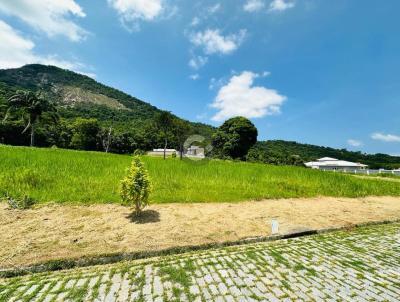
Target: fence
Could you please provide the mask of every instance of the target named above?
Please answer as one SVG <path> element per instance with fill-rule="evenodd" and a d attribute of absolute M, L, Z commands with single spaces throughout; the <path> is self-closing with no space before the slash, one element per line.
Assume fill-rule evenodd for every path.
<path fill-rule="evenodd" d="M 390 174 L 400 176 L 400 170 L 386 170 L 382 169 L 376 170 L 368 169 L 362 170 L 364 169 L 340 169 L 332 170 L 326 169 L 322 169 L 320 170 L 327 171 L 331 171 L 338 172 L 355 174 L 366 175 L 386 174 Z"/>

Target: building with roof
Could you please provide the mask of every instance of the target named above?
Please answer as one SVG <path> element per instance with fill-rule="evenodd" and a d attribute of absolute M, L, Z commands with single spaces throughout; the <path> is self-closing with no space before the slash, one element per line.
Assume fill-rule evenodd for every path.
<path fill-rule="evenodd" d="M 305 166 L 309 168 L 315 169 L 326 170 L 363 170 L 367 168 L 369 166 L 359 163 L 355 163 L 351 162 L 328 157 L 323 157 L 325 158 L 321 158 L 316 161 L 310 162 L 305 163 Z"/>
<path fill-rule="evenodd" d="M 164 154 L 164 149 L 160 149 L 162 148 L 158 149 L 153 149 L 153 151 L 149 151 L 147 154 L 147 155 L 154 156 L 163 156 Z M 165 149 L 165 152 L 166 156 L 172 156 L 172 154 L 178 155 L 178 151 L 174 149 Z"/>
<path fill-rule="evenodd" d="M 206 158 L 205 157 L 205 149 L 201 147 L 197 146 L 190 146 L 186 151 L 186 152 L 185 156 L 190 157 Z"/>
<path fill-rule="evenodd" d="M 187 157 L 196 158 L 205 158 L 205 149 L 201 147 L 197 146 L 190 146 L 183 154 L 183 156 Z M 154 149 L 151 151 L 147 152 L 147 155 L 154 156 L 163 156 L 164 154 L 164 149 L 160 148 L 158 149 Z M 174 153 L 176 156 L 180 156 L 180 152 L 175 149 L 166 149 L 165 152 L 167 157 L 171 157 Z"/>

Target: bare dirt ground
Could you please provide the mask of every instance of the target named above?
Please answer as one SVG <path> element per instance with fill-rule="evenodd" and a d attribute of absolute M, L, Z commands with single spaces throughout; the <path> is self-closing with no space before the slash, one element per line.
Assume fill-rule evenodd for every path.
<path fill-rule="evenodd" d="M 0 268 L 9 268 L 15 266 L 28 265 L 49 260 L 74 258 L 120 252 L 130 252 L 167 249 L 171 247 L 193 245 L 216 242 L 232 241 L 245 238 L 270 235 L 272 218 L 277 219 L 280 225 L 280 233 L 284 234 L 299 230 L 346 226 L 364 222 L 400 219 L 400 198 L 392 197 L 369 197 L 356 199 L 342 198 L 322 198 L 270 200 L 235 203 L 189 204 L 176 204 L 154 205 L 149 207 L 140 221 L 134 219 L 129 208 L 115 205 L 72 206 L 50 205 L 23 211 L 8 209 L 5 203 L 0 203 Z"/>

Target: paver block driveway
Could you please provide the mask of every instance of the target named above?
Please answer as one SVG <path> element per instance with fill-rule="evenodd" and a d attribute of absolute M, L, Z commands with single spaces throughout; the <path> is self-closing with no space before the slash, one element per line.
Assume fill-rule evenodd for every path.
<path fill-rule="evenodd" d="M 262 243 L 239 246 L 158 258 L 147 261 L 137 261 L 58 272 L 32 275 L 0 281 L 0 301 L 200 301 L 400 301 L 400 224 L 388 224 L 362 228 L 350 231 L 345 231 L 268 243 Z"/>

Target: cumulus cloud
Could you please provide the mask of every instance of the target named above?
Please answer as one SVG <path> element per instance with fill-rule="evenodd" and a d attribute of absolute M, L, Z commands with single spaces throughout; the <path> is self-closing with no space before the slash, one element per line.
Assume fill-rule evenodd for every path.
<path fill-rule="evenodd" d="M 259 11 L 265 7 L 265 5 L 263 1 L 261 0 L 249 0 L 244 4 L 243 9 L 248 12 L 255 12 Z"/>
<path fill-rule="evenodd" d="M 371 136 L 372 139 L 381 141 L 386 142 L 400 142 L 400 136 L 398 135 L 390 134 L 386 134 L 378 132 L 374 133 Z"/>
<path fill-rule="evenodd" d="M 72 62 L 60 59 L 57 55 L 52 55 L 42 56 L 35 53 L 34 50 L 35 45 L 34 42 L 24 37 L 10 26 L 6 23 L 0 20 L 0 35 L 1 39 L 0 48 L 0 69 L 11 68 L 17 68 L 27 64 L 38 63 L 48 65 L 52 65 L 71 70 L 93 77 L 95 76 L 94 74 L 82 72 L 82 68 L 85 68 L 84 64 L 77 62 Z"/>
<path fill-rule="evenodd" d="M 68 37 L 72 41 L 78 41 L 83 39 L 87 36 L 87 32 L 70 19 L 71 16 L 78 17 L 85 17 L 85 14 L 80 6 L 73 0 L 34 0 L 13 0 L 11 1 L 0 1 L 0 11 L 8 15 L 17 17 L 35 29 L 46 33 L 50 37 L 61 35 Z"/>
<path fill-rule="evenodd" d="M 353 139 L 348 139 L 347 141 L 348 145 L 352 146 L 353 147 L 359 147 L 363 145 L 363 143 L 361 141 Z"/>
<path fill-rule="evenodd" d="M 288 0 L 274 0 L 270 3 L 269 10 L 271 12 L 277 12 L 284 11 L 288 9 L 293 8 L 295 5 L 295 3 Z"/>
<path fill-rule="evenodd" d="M 222 54 L 229 54 L 235 51 L 242 43 L 246 35 L 246 30 L 242 29 L 238 33 L 225 36 L 222 35 L 219 29 L 207 29 L 207 30 L 200 32 L 195 33 L 190 36 L 190 41 L 196 46 L 203 48 L 203 51 L 208 55 L 217 53 Z"/>
<path fill-rule="evenodd" d="M 267 115 L 277 114 L 280 113 L 280 108 L 284 101 L 287 99 L 286 96 L 281 95 L 275 90 L 259 86 L 253 86 L 254 80 L 261 75 L 249 71 L 245 71 L 238 75 L 232 76 L 228 83 L 220 88 L 218 93 L 214 101 L 211 105 L 212 108 L 218 109 L 218 111 L 211 119 L 215 121 L 222 121 L 235 116 L 243 116 L 249 118 L 260 118 Z"/>
<path fill-rule="evenodd" d="M 176 7 L 173 7 L 168 14 L 166 5 L 165 0 L 107 0 L 109 4 L 112 8 L 116 10 L 119 15 L 121 21 L 127 29 L 131 30 L 139 30 L 139 21 L 153 21 L 160 17 L 164 14 L 171 16 L 176 12 Z"/>
<path fill-rule="evenodd" d="M 200 78 L 199 74 L 193 74 L 189 76 L 190 79 L 196 81 L 194 80 L 198 80 Z"/>

